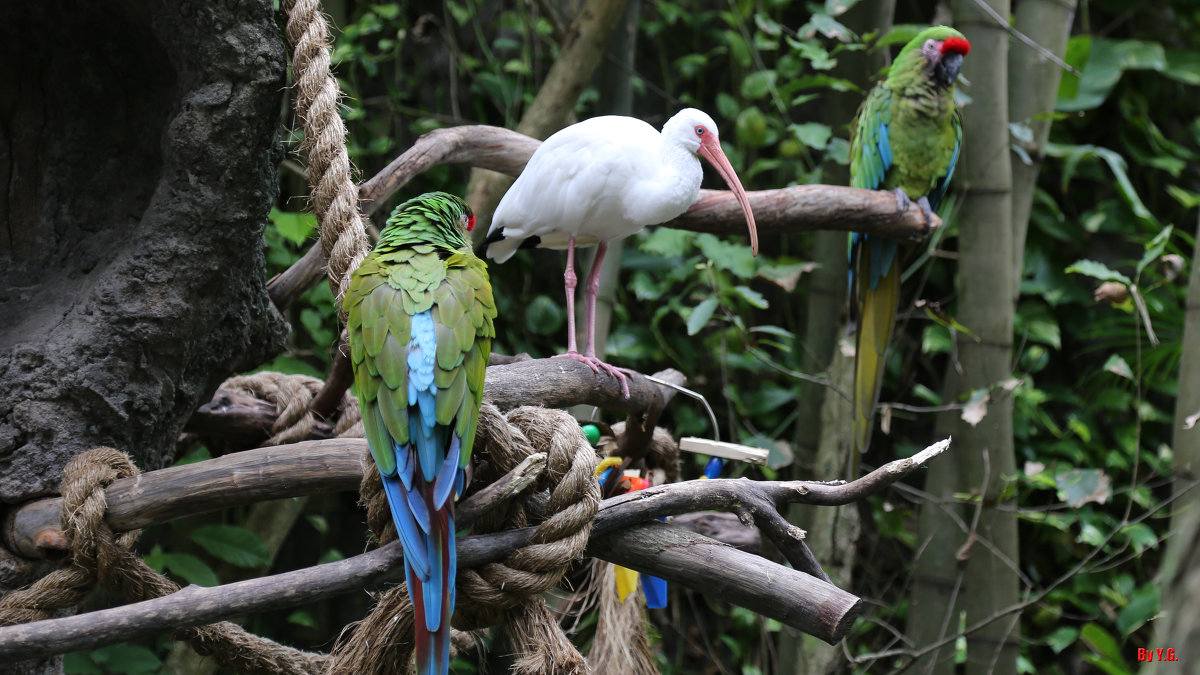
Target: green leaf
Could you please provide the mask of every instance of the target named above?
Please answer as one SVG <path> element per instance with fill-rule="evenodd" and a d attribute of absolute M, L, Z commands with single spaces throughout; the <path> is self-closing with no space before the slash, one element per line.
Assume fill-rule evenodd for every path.
<path fill-rule="evenodd" d="M 709 321 L 718 305 L 718 299 L 713 296 L 704 300 L 693 309 L 687 320 L 686 328 L 689 336 L 696 335 L 704 326 Z"/>
<path fill-rule="evenodd" d="M 663 227 L 653 229 L 644 239 L 639 246 L 640 250 L 656 254 L 665 257 L 680 257 L 691 251 L 691 245 L 695 235 L 687 231 Z"/>
<path fill-rule="evenodd" d="M 315 214 L 302 212 L 284 212 L 272 206 L 269 217 L 276 229 L 287 239 L 295 244 L 301 244 L 305 242 L 315 229 L 317 223 Z"/>
<path fill-rule="evenodd" d="M 1080 637 L 1094 652 L 1108 660 L 1122 662 L 1122 657 L 1119 645 L 1115 638 L 1107 631 L 1097 623 L 1087 623 L 1081 630 Z"/>
<path fill-rule="evenodd" d="M 1081 632 L 1078 628 L 1071 626 L 1063 626 L 1053 631 L 1043 639 L 1043 643 L 1050 647 L 1055 654 L 1061 653 L 1065 649 L 1073 644 L 1078 638 Z"/>
<path fill-rule="evenodd" d="M 115 644 L 92 651 L 90 656 L 94 662 L 104 665 L 106 671 L 122 673 L 128 675 L 137 675 L 156 672 L 161 668 L 163 662 L 150 650 L 141 646 L 125 644 Z"/>
<path fill-rule="evenodd" d="M 817 150 L 822 150 L 827 146 L 832 134 L 831 128 L 827 125 L 814 122 L 789 125 L 789 129 L 795 138 L 810 147 Z"/>
<path fill-rule="evenodd" d="M 729 272 L 741 279 L 751 279 L 757 274 L 758 264 L 749 246 L 723 240 L 711 234 L 698 235 L 696 242 L 704 256 L 718 268 Z"/>
<path fill-rule="evenodd" d="M 294 624 L 311 628 L 317 628 L 317 623 L 314 617 L 309 612 L 302 610 L 298 610 L 293 612 L 287 617 L 287 621 Z"/>
<path fill-rule="evenodd" d="M 162 547 L 156 544 L 151 551 L 143 556 L 143 562 L 148 566 L 157 572 L 162 573 L 165 565 L 165 559 Z"/>
<path fill-rule="evenodd" d="M 1054 109 L 1061 112 L 1073 112 L 1093 109 L 1101 105 L 1108 97 L 1125 70 L 1142 70 L 1163 71 L 1167 69 L 1167 60 L 1162 45 L 1156 42 L 1133 40 L 1116 40 L 1097 38 L 1091 41 L 1086 65 L 1076 83 L 1068 84 L 1065 91 L 1060 88 L 1060 96 Z M 1073 97 L 1063 98 L 1062 93 L 1069 93 L 1071 89 L 1075 89 Z M 1068 74 L 1063 77 L 1064 82 L 1075 77 Z M 1068 49 L 1068 58 L 1073 56 Z"/>
<path fill-rule="evenodd" d="M 893 45 L 902 45 L 906 44 L 914 38 L 922 30 L 929 26 L 921 24 L 894 24 L 890 31 L 882 35 L 873 45 L 873 49 Z"/>
<path fill-rule="evenodd" d="M 1153 584 L 1146 584 L 1135 591 L 1129 603 L 1121 609 L 1117 617 L 1116 625 L 1123 639 L 1127 638 L 1158 613 L 1160 605 L 1161 589 Z"/>
<path fill-rule="evenodd" d="M 323 515 L 317 514 L 307 514 L 306 519 L 317 532 L 321 534 L 326 534 L 328 531 L 328 521 Z"/>
<path fill-rule="evenodd" d="M 222 524 L 200 526 L 189 533 L 189 538 L 214 556 L 238 567 L 251 568 L 264 566 L 270 563 L 270 554 L 265 543 L 256 535 L 243 527 Z"/>
<path fill-rule="evenodd" d="M 1146 244 L 1144 253 L 1136 268 L 1135 277 L 1139 279 L 1146 266 L 1163 255 L 1166 246 L 1173 232 L 1173 226 L 1166 226 L 1153 238 Z"/>
<path fill-rule="evenodd" d="M 164 553 L 163 558 L 165 569 L 177 575 L 192 584 L 209 587 L 219 585 L 219 579 L 209 565 L 196 556 L 183 553 Z"/>
<path fill-rule="evenodd" d="M 1099 262 L 1086 259 L 1081 259 L 1065 269 L 1065 273 L 1070 273 L 1081 274 L 1102 281 L 1117 281 L 1131 286 L 1132 281 L 1122 273 L 1112 270 L 1105 265 Z"/>
<path fill-rule="evenodd" d="M 104 670 L 95 664 L 88 653 L 79 652 L 77 653 L 68 653 L 63 656 L 63 672 L 67 675 L 104 675 Z"/>
<path fill-rule="evenodd" d="M 1087 503 L 1092 502 L 1099 504 L 1107 503 L 1112 498 L 1112 487 L 1110 477 L 1103 471 L 1099 469 L 1072 469 L 1056 474 L 1055 479 L 1059 499 L 1063 501 L 1073 508 L 1077 508 Z"/>
<path fill-rule="evenodd" d="M 760 309 L 767 309 L 769 304 L 765 297 L 760 293 L 744 285 L 737 285 L 732 289 L 748 303 L 753 306 Z"/>
<path fill-rule="evenodd" d="M 766 117 L 758 107 L 750 106 L 741 111 L 735 122 L 735 130 L 738 141 L 742 144 L 753 147 L 761 147 L 767 144 L 770 130 Z"/>
<path fill-rule="evenodd" d="M 558 333 L 566 318 L 566 312 L 561 303 L 556 301 L 545 295 L 537 295 L 525 309 L 525 326 L 530 332 L 541 335 L 548 335 Z"/>
<path fill-rule="evenodd" d="M 752 73 L 745 78 L 742 82 L 741 93 L 744 98 L 753 100 L 765 97 L 774 86 L 777 78 L 776 72 L 772 70 L 764 70 Z"/>
<path fill-rule="evenodd" d="M 324 564 L 339 561 L 344 559 L 344 555 L 337 548 L 331 548 L 323 553 L 318 559 L 318 564 Z"/>
<path fill-rule="evenodd" d="M 1102 367 L 1103 370 L 1110 372 L 1120 377 L 1133 381 L 1135 381 L 1135 376 L 1128 362 L 1118 354 L 1113 353 L 1106 361 Z"/>

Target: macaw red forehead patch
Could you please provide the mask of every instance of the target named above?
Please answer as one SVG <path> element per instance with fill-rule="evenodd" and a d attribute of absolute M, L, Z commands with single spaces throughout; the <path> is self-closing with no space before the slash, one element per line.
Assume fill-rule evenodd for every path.
<path fill-rule="evenodd" d="M 965 38 L 951 37 L 944 40 L 941 50 L 943 54 L 950 53 L 957 53 L 965 56 L 970 52 L 970 44 Z"/>

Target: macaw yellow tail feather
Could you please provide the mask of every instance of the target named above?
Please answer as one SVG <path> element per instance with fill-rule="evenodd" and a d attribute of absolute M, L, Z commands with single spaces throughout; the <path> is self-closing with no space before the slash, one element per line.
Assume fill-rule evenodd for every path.
<path fill-rule="evenodd" d="M 859 455 L 867 450 L 873 429 L 873 418 L 884 372 L 886 351 L 894 329 L 899 296 L 901 266 L 894 261 L 889 270 L 880 279 L 874 289 L 869 288 L 869 274 L 857 274 L 858 324 L 856 343 L 854 389 L 853 395 L 854 443 L 850 460 L 850 480 L 858 478 Z M 864 246 L 861 253 L 865 257 L 869 256 L 871 247 Z M 865 260 L 862 269 L 869 269 L 870 260 Z"/>

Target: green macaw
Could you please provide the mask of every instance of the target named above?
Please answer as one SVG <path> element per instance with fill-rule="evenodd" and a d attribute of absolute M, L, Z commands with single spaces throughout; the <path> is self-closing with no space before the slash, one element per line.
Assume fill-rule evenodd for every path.
<path fill-rule="evenodd" d="M 467 234 L 475 226 L 475 217 L 465 202 L 453 195 L 434 191 L 408 201 L 395 208 L 375 248 L 354 273 L 344 300 L 356 389 L 369 448 L 380 474 L 404 554 L 406 579 L 415 614 L 415 648 L 418 674 L 429 675 L 448 673 L 450 624 L 455 598 L 456 554 L 451 494 L 460 496 L 475 436 L 497 313 L 485 263 L 474 255 Z"/>
<path fill-rule="evenodd" d="M 971 45 L 960 32 L 944 25 L 925 29 L 903 47 L 884 78 L 868 94 L 853 124 L 850 169 L 852 187 L 893 190 L 902 213 L 912 198 L 916 198 L 928 221 L 940 204 L 957 163 L 962 140 L 961 116 L 954 103 L 954 86 L 964 57 Z M 850 462 L 850 479 L 857 478 L 858 456 L 868 448 L 885 362 L 885 353 L 895 325 L 902 265 L 897 255 L 898 242 L 854 232 L 850 238 L 850 286 L 858 321 L 853 405 L 854 413 L 854 446 Z"/>

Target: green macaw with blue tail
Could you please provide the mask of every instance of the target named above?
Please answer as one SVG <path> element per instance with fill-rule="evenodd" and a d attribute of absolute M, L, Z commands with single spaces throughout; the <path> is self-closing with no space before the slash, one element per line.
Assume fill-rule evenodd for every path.
<path fill-rule="evenodd" d="M 453 502 L 461 493 L 477 427 L 485 376 L 497 314 L 485 263 L 473 254 L 467 233 L 474 227 L 475 217 L 465 202 L 453 195 L 437 192 L 421 195 L 398 206 L 391 215 L 376 247 L 356 270 L 343 300 L 357 392 L 370 451 L 378 468 L 404 554 L 406 579 L 415 614 L 415 655 L 419 675 L 444 675 L 449 669 L 450 622 L 455 600 L 456 559 Z"/>
<path fill-rule="evenodd" d="M 954 88 L 964 57 L 971 47 L 961 32 L 946 26 L 926 28 L 903 47 L 882 82 L 878 83 L 867 96 L 852 127 L 850 172 L 852 188 L 893 190 L 902 213 L 915 198 L 929 222 L 942 201 L 958 160 L 962 139 L 961 117 L 954 101 Z M 853 404 L 854 414 L 854 446 L 850 462 L 850 479 L 857 478 L 858 456 L 868 448 L 873 425 L 873 418 L 884 371 L 886 350 L 895 326 L 902 265 L 898 242 L 854 232 L 850 238 L 850 287 L 858 320 Z"/>

